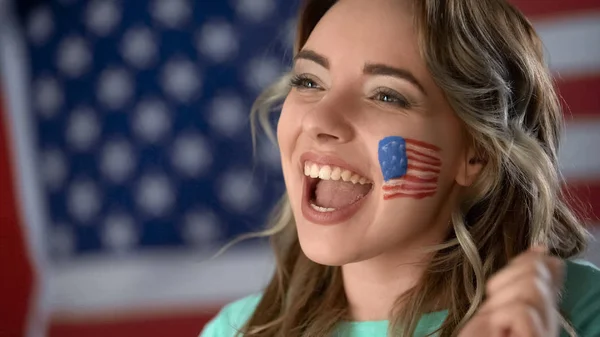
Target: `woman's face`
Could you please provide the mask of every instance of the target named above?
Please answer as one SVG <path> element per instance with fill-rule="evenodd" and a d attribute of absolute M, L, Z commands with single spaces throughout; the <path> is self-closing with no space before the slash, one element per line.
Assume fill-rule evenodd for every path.
<path fill-rule="evenodd" d="M 469 183 L 468 151 L 462 127 L 441 91 L 434 82 L 418 52 L 417 37 L 409 4 L 396 0 L 341 0 L 319 22 L 295 60 L 291 90 L 284 103 L 277 131 L 285 181 L 303 251 L 314 262 L 329 265 L 338 265 L 365 260 L 381 255 L 398 253 L 442 240 L 447 231 L 450 209 L 455 206 L 460 187 Z M 386 171 L 385 180 L 381 160 Z"/>

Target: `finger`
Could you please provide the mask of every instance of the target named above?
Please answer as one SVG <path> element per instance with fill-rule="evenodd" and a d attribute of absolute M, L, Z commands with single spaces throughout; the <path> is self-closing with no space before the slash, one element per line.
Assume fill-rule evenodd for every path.
<path fill-rule="evenodd" d="M 547 337 L 546 331 L 551 331 L 554 329 L 545 328 L 541 318 L 536 310 L 529 306 L 523 303 L 513 302 L 495 311 L 489 315 L 489 322 L 492 327 L 493 333 L 502 336 L 506 331 L 510 331 L 509 336 L 520 337 Z"/>
<path fill-rule="evenodd" d="M 522 278 L 514 282 L 509 286 L 502 288 L 492 296 L 488 298 L 480 309 L 481 314 L 493 312 L 503 307 L 516 302 L 525 304 L 537 310 L 544 324 L 552 321 L 552 316 L 555 312 L 557 294 L 553 290 L 552 286 L 538 278 Z"/>
<path fill-rule="evenodd" d="M 558 258 L 546 255 L 535 253 L 525 253 L 490 278 L 486 285 L 486 292 L 493 292 L 511 283 L 516 279 L 529 276 L 536 276 L 541 278 L 554 285 L 557 291 L 562 287 L 565 267 L 564 261 Z"/>
<path fill-rule="evenodd" d="M 490 295 L 508 286 L 509 286 L 517 280 L 528 278 L 539 278 L 549 283 L 552 283 L 552 274 L 544 263 L 532 258 L 527 260 L 523 259 L 521 263 L 510 264 L 491 277 L 486 284 L 486 292 Z"/>
<path fill-rule="evenodd" d="M 564 276 L 564 262 L 562 259 L 549 255 L 548 248 L 542 245 L 533 245 L 528 251 L 520 255 L 516 258 L 511 261 L 509 265 L 519 264 L 534 260 L 542 260 L 551 273 L 553 279 L 557 282 L 561 283 Z"/>
<path fill-rule="evenodd" d="M 511 303 L 491 312 L 483 313 L 479 312 L 467 322 L 458 335 L 460 337 L 479 337 L 483 336 L 492 337 L 547 337 L 546 330 L 537 312 L 526 304 L 518 303 Z"/>
<path fill-rule="evenodd" d="M 478 337 L 483 336 L 494 337 L 492 327 L 490 323 L 489 314 L 484 314 L 478 313 L 470 319 L 460 331 L 458 337 Z"/>
<path fill-rule="evenodd" d="M 550 257 L 548 250 L 545 246 L 537 245 L 532 245 L 530 248 L 513 258 L 509 263 L 509 265 L 523 263 L 532 259 L 544 257 Z"/>

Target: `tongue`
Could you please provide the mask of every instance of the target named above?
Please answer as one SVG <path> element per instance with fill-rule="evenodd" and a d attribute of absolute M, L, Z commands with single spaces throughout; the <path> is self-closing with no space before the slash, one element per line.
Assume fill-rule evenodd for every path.
<path fill-rule="evenodd" d="M 358 200 L 368 193 L 371 187 L 371 184 L 354 184 L 351 182 L 328 180 L 321 180 L 317 183 L 315 192 L 316 198 L 316 204 L 319 206 L 329 208 L 341 208 L 351 204 Z"/>

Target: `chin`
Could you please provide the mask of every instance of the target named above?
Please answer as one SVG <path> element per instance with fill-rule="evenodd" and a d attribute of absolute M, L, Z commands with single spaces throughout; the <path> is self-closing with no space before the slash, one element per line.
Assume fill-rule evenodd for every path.
<path fill-rule="evenodd" d="M 354 240 L 345 240 L 335 235 L 328 235 L 322 233 L 315 235 L 317 233 L 303 233 L 300 228 L 298 235 L 300 245 L 303 252 L 310 260 L 318 264 L 330 266 L 341 266 L 350 263 L 357 262 L 364 259 L 360 252 L 361 246 L 356 242 L 352 243 L 348 242 Z"/>
<path fill-rule="evenodd" d="M 312 243 L 308 245 L 303 245 L 301 239 L 300 243 L 303 253 L 312 261 L 316 263 L 321 265 L 332 266 L 341 266 L 355 261 L 349 256 L 351 254 L 345 254 L 345 252 L 338 251 L 334 251 L 328 247 L 321 245 L 321 247 L 316 247 Z"/>

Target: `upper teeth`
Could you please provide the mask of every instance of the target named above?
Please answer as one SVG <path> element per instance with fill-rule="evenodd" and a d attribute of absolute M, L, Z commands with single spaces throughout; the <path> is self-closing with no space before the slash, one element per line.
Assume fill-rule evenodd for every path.
<path fill-rule="evenodd" d="M 304 174 L 313 178 L 319 178 L 323 180 L 338 180 L 342 179 L 343 181 L 348 182 L 364 184 L 369 183 L 368 179 L 350 171 L 336 166 L 330 165 L 321 165 L 313 163 L 306 161 L 304 168 Z"/>

